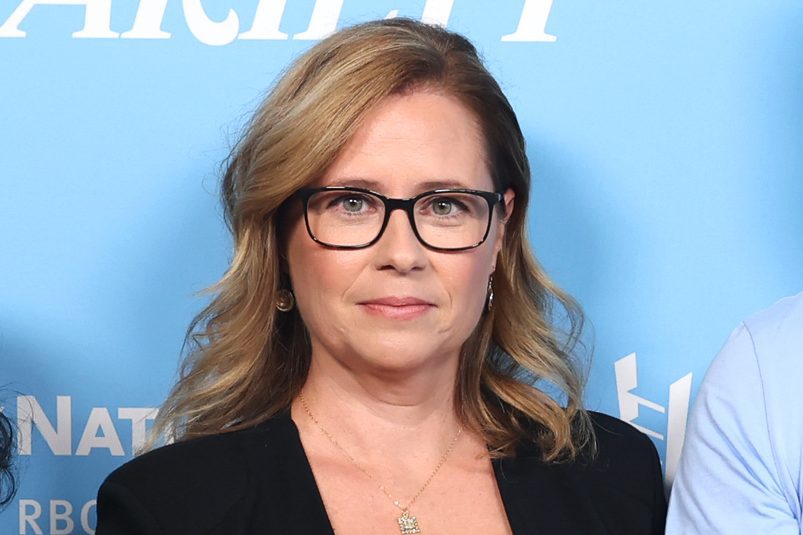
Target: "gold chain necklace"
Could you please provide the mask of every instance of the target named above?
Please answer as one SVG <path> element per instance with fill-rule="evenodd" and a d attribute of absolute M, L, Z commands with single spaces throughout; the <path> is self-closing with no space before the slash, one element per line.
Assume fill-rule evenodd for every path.
<path fill-rule="evenodd" d="M 379 488 L 402 513 L 397 520 L 402 535 L 422 533 L 417 518 L 410 513 L 409 508 L 426 489 L 444 464 L 455 446 L 462 432 L 462 426 L 459 427 L 456 434 L 441 457 L 438 463 L 428 478 L 406 505 L 404 506 L 388 492 L 384 485 L 378 482 L 375 477 L 356 461 L 320 423 L 311 411 L 303 394 L 300 391 L 298 397 L 305 412 L 314 423 L 334 446 L 356 467 L 375 483 Z"/>

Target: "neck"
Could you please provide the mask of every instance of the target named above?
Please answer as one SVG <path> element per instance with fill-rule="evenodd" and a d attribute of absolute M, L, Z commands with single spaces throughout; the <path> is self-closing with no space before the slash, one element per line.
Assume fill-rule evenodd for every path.
<path fill-rule="evenodd" d="M 314 352 L 310 369 L 303 391 L 309 409 L 322 426 L 355 455 L 413 455 L 430 456 L 439 454 L 452 439 L 460 426 L 454 407 L 454 391 L 456 378 L 458 354 L 418 370 L 356 370 L 346 367 L 334 359 L 317 357 Z M 293 418 L 299 425 L 308 428 L 313 424 L 297 400 L 293 408 Z"/>

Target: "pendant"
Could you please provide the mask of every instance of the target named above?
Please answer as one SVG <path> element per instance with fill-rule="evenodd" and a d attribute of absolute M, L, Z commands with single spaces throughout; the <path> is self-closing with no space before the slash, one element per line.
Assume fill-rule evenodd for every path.
<path fill-rule="evenodd" d="M 421 533 L 417 520 L 415 516 L 410 515 L 409 511 L 405 509 L 402 514 L 398 519 L 398 523 L 401 531 L 401 534 L 405 535 L 410 534 L 416 534 Z"/>

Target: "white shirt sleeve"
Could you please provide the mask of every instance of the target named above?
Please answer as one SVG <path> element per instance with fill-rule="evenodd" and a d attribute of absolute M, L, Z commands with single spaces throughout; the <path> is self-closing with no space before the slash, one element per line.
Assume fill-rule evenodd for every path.
<path fill-rule="evenodd" d="M 764 384 L 750 331 L 743 325 L 736 329 L 710 367 L 702 383 L 691 415 L 679 468 L 670 497 L 666 534 L 701 534 L 800 535 L 799 525 L 783 491 L 778 475 L 778 466 L 772 445 L 773 430 L 769 428 Z M 787 392 L 796 398 L 799 393 Z"/>

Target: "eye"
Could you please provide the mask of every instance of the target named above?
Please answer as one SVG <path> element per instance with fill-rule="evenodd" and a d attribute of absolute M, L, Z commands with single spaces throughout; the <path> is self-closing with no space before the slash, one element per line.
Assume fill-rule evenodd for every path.
<path fill-rule="evenodd" d="M 433 201 L 431 206 L 432 210 L 435 215 L 444 216 L 449 215 L 455 208 L 453 201 L 449 199 L 441 197 L 434 200 Z"/>
<path fill-rule="evenodd" d="M 454 194 L 448 195 L 440 195 L 429 198 L 422 207 L 422 211 L 433 217 L 446 218 L 459 217 L 473 213 L 470 207 L 471 198 L 464 195 Z"/>
<path fill-rule="evenodd" d="M 353 213 L 361 211 L 363 208 L 365 203 L 365 199 L 361 197 L 355 196 L 349 196 L 347 197 L 342 197 L 340 200 L 341 205 L 346 212 L 351 212 Z"/>
<path fill-rule="evenodd" d="M 329 198 L 325 202 L 325 209 L 328 211 L 335 211 L 350 214 L 360 214 L 370 210 L 377 204 L 369 197 L 362 194 L 351 192 L 345 193 L 341 192 L 327 194 L 322 195 Z"/>

